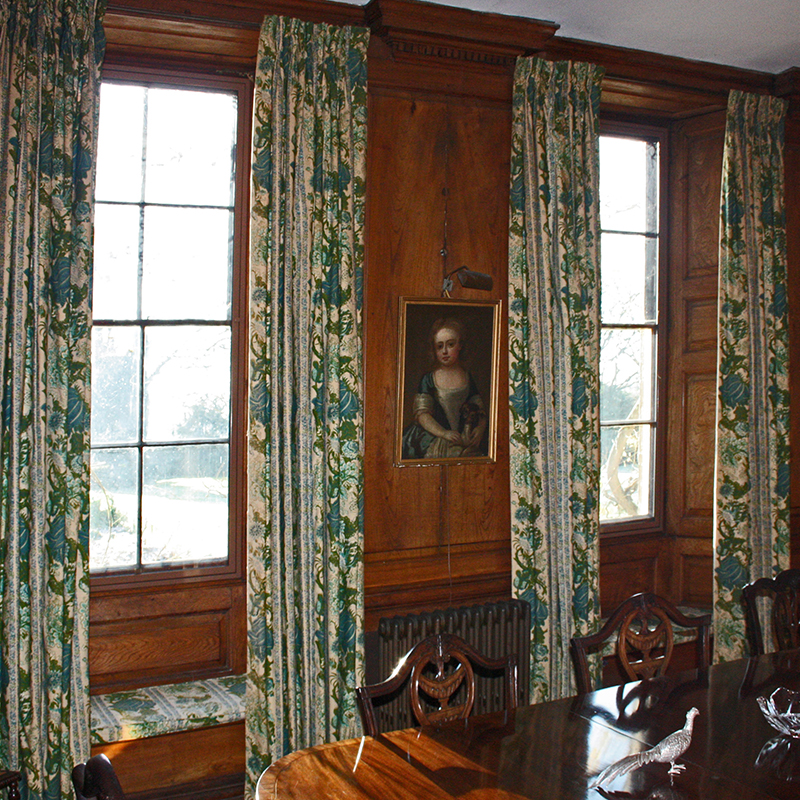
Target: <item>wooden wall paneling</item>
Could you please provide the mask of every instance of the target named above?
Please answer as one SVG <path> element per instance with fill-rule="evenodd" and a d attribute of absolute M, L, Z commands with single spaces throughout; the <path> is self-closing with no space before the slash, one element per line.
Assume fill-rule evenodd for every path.
<path fill-rule="evenodd" d="M 510 572 L 507 422 L 507 373 L 505 303 L 503 311 L 497 426 L 497 463 L 415 467 L 394 465 L 399 301 L 402 296 L 440 298 L 444 271 L 464 265 L 493 276 L 495 289 L 489 293 L 455 287 L 454 299 L 505 299 L 507 266 L 511 66 L 489 65 L 492 81 L 482 81 L 485 65 L 461 61 L 449 51 L 420 81 L 420 58 L 427 64 L 432 55 L 396 51 L 379 43 L 370 49 L 370 83 L 365 341 L 366 447 L 369 468 L 365 477 L 365 578 L 367 629 L 381 616 L 418 609 L 486 600 L 510 595 Z M 466 94 L 470 76 L 475 76 L 473 95 Z M 442 253 L 446 226 L 447 258 Z M 503 75 L 503 88 L 496 86 L 499 73 Z"/>
<path fill-rule="evenodd" d="M 724 112 L 717 112 L 676 123 L 671 131 L 670 214 L 668 265 L 668 354 L 666 395 L 667 423 L 667 459 L 665 481 L 666 511 L 666 534 L 673 539 L 670 556 L 662 563 L 668 570 L 665 579 L 670 597 L 679 603 L 711 604 L 712 581 L 711 564 L 716 387 L 717 280 L 719 209 L 724 122 Z"/>
<path fill-rule="evenodd" d="M 672 562 L 675 566 L 671 577 L 673 586 L 672 591 L 675 597 L 680 597 L 682 604 L 710 609 L 712 605 L 712 595 L 713 555 L 710 539 L 694 537 L 679 537 L 674 541 Z"/>
<path fill-rule="evenodd" d="M 187 675 L 186 679 L 245 673 L 245 653 L 241 644 L 245 639 L 245 586 L 237 585 L 132 591 L 90 600 L 90 619 L 91 633 L 89 648 L 91 690 L 93 694 L 170 682 L 178 667 Z"/>
<path fill-rule="evenodd" d="M 665 554 L 665 543 L 663 537 L 655 535 L 643 537 L 634 537 L 625 534 L 618 536 L 605 536 L 600 539 L 600 558 L 601 562 L 600 583 L 601 613 L 605 616 L 609 615 L 618 605 L 633 594 L 649 591 L 664 595 L 666 588 L 662 579 L 663 570 L 661 564 Z"/>
<path fill-rule="evenodd" d="M 164 20 L 129 15 L 109 10 L 103 19 L 108 48 L 107 64 L 163 65 L 173 63 L 185 68 L 193 65 L 207 69 L 210 63 L 220 69 L 238 70 L 252 72 L 254 68 L 258 42 L 258 28 L 243 29 L 218 24 Z"/>
<path fill-rule="evenodd" d="M 245 758 L 245 726 L 243 721 L 211 727 L 93 746 L 90 754 L 103 753 L 111 760 L 127 798 L 138 800 L 149 798 L 167 800 L 187 795 L 193 798 L 218 798 L 242 797 L 244 786 Z"/>

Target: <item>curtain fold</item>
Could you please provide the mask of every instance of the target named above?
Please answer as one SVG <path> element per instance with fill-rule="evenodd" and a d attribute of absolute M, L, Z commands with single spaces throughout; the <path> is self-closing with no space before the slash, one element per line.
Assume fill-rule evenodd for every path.
<path fill-rule="evenodd" d="M 102 0 L 14 0 L 0 9 L 0 206 L 2 282 L 0 377 L 0 557 L 3 566 L 0 575 L 0 765 L 23 771 L 23 798 L 71 798 L 70 768 L 89 755 L 88 633 L 89 409 L 93 183 L 99 96 L 99 68 L 103 53 Z"/>
<path fill-rule="evenodd" d="M 282 754 L 318 743 L 353 736 L 358 732 L 355 687 L 363 681 L 363 439 L 362 300 L 366 154 L 366 31 L 269 16 L 262 25 L 255 89 L 251 262 L 248 584 L 247 791 L 251 795 L 260 772 Z"/>
<path fill-rule="evenodd" d="M 728 104 L 722 178 L 719 281 L 719 325 L 714 566 L 714 659 L 727 660 L 745 655 L 745 631 L 740 589 L 747 583 L 762 577 L 772 577 L 789 564 L 789 480 L 788 314 L 783 150 L 785 102 L 777 98 L 731 91 Z"/>
<path fill-rule="evenodd" d="M 602 69 L 593 65 L 526 58 L 517 60 L 514 85 L 512 155 L 509 287 L 510 473 L 511 487 L 512 593 L 530 603 L 532 611 L 531 700 L 536 701 L 573 695 L 575 683 L 569 655 L 569 638 L 594 631 L 599 615 L 599 355 L 600 327 L 598 115 Z"/>

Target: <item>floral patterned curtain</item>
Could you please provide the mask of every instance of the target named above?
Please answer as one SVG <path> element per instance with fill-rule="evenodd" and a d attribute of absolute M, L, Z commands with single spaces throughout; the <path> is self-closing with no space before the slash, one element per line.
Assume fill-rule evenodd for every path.
<path fill-rule="evenodd" d="M 594 631 L 599 615 L 599 354 L 600 328 L 598 116 L 602 70 L 593 65 L 526 58 L 517 60 L 513 107 L 509 289 L 510 361 L 510 449 L 513 594 L 529 601 L 532 611 L 531 698 L 537 701 L 574 694 L 574 677 L 569 655 L 569 638 Z"/>
<path fill-rule="evenodd" d="M 366 162 L 366 29 L 331 27 L 271 16 L 262 25 L 255 93 L 250 327 L 249 526 L 248 540 L 249 622 L 247 712 L 248 792 L 270 761 L 299 748 L 356 735 L 358 729 L 355 687 L 363 681 L 363 446 L 362 329 L 363 235 Z"/>
<path fill-rule="evenodd" d="M 750 581 L 774 575 L 788 566 L 789 530 L 789 482 L 788 315 L 783 153 L 785 102 L 776 98 L 732 91 L 728 103 L 722 182 L 719 284 L 719 329 L 715 527 L 714 639 L 715 661 L 745 656 L 745 631 L 740 589 Z"/>
<path fill-rule="evenodd" d="M 11 0 L 0 7 L 0 205 L 2 284 L 0 315 L 0 561 L 0 765 L 23 771 L 23 798 L 71 798 L 70 768 L 89 754 L 88 638 L 89 391 L 90 293 L 92 257 L 92 206 L 99 91 L 103 3 L 96 0 Z"/>

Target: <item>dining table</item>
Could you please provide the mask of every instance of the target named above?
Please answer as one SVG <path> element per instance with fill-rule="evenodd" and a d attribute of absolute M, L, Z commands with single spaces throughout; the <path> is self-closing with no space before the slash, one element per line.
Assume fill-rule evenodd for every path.
<path fill-rule="evenodd" d="M 768 698 L 779 688 L 800 692 L 800 651 L 787 651 L 712 665 L 706 668 L 603 688 L 587 694 L 449 722 L 318 745 L 283 756 L 264 771 L 258 783 L 257 800 L 435 800 L 446 798 L 469 800 L 521 800 L 525 798 L 556 800 L 591 800 L 598 798 L 670 800 L 751 800 L 800 798 L 800 740 L 781 734 L 767 722 L 757 698 Z M 683 726 L 690 708 L 698 709 L 689 746 L 678 760 L 686 768 L 670 776 L 668 763 L 651 762 L 593 789 L 592 778 L 610 764 L 626 756 L 647 750 Z"/>

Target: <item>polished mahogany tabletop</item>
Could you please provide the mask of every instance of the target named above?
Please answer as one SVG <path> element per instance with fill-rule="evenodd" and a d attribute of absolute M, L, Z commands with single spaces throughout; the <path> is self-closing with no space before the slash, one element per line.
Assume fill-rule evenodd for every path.
<path fill-rule="evenodd" d="M 589 800 L 600 797 L 663 800 L 751 800 L 800 798 L 800 740 L 782 737 L 765 721 L 756 700 L 781 686 L 800 691 L 800 650 L 716 665 L 704 672 L 692 672 L 608 688 L 585 695 L 523 707 L 509 713 L 480 716 L 435 727 L 412 729 L 317 746 L 285 756 L 262 773 L 257 792 L 258 800 L 395 800 L 457 798 L 468 800 L 521 800 L 528 797 L 561 800 Z M 592 776 L 621 757 L 651 747 L 684 724 L 687 710 L 698 707 L 691 746 L 679 760 L 687 768 L 670 780 L 667 764 L 650 764 L 599 789 L 587 788 Z"/>

